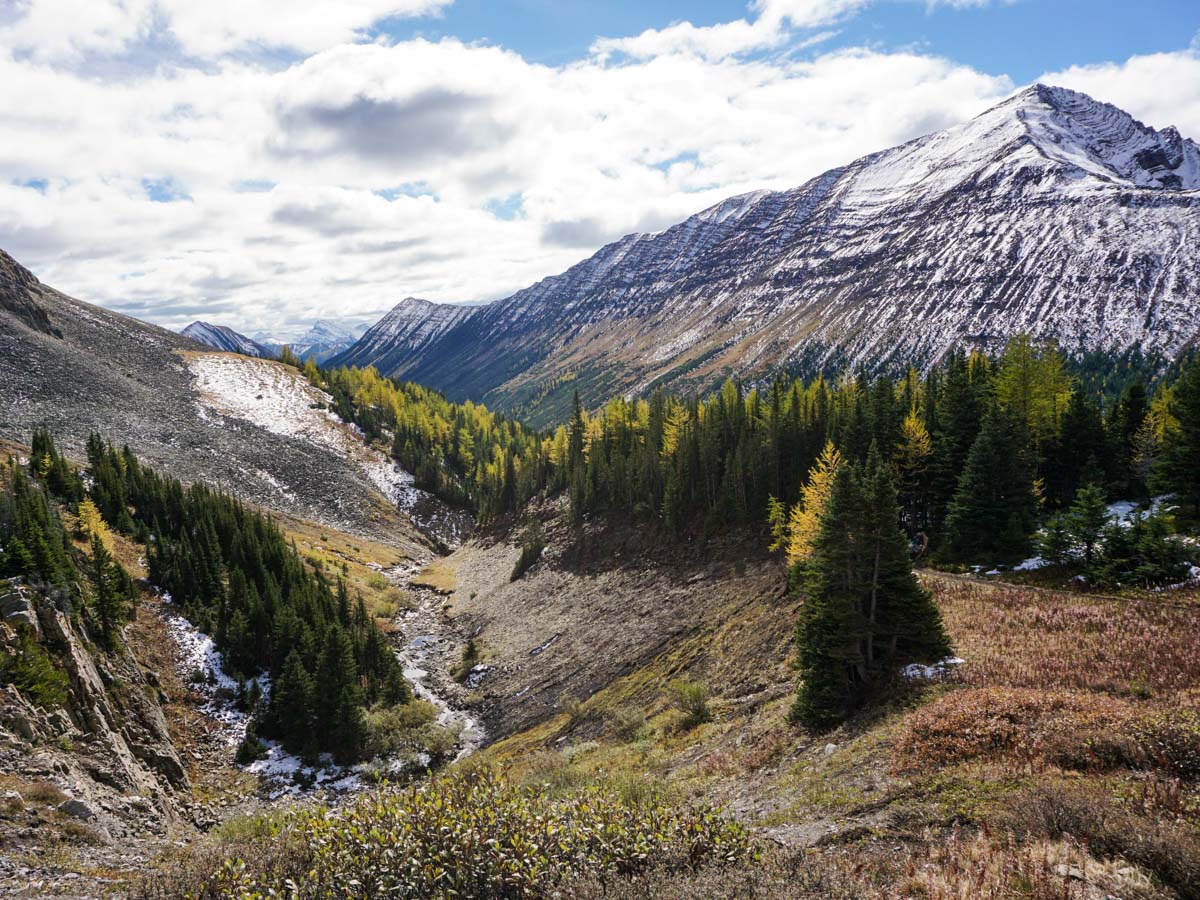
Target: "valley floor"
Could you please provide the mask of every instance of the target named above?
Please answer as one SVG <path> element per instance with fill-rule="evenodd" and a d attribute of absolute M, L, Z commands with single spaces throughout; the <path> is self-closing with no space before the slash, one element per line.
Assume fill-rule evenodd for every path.
<path fill-rule="evenodd" d="M 781 566 L 761 552 L 761 535 L 731 535 L 705 543 L 664 545 L 651 529 L 570 528 L 560 507 L 539 509 L 548 541 L 540 560 L 520 578 L 511 579 L 525 522 L 494 527 L 446 557 L 413 559 L 392 548 L 293 520 L 286 526 L 309 561 L 345 572 L 384 629 L 393 633 L 411 674 L 435 696 L 466 750 L 491 740 L 455 766 L 495 765 L 510 782 L 544 785 L 556 797 L 599 784 L 633 800 L 719 804 L 748 826 L 763 852 L 759 862 L 697 873 L 666 872 L 621 885 L 577 885 L 578 896 L 916 896 L 1195 897 L 1200 880 L 1200 589 L 1190 588 L 1148 599 L 1098 597 L 924 571 L 964 664 L 938 680 L 897 679 L 867 712 L 831 733 L 812 734 L 786 720 L 795 686 L 792 632 L 801 600 L 788 592 Z M 40 801 L 4 813 L 3 886 L 13 894 L 90 897 L 195 853 L 248 854 L 270 833 L 271 790 L 232 762 L 232 747 L 181 669 L 155 598 L 147 596 L 127 634 L 132 654 L 159 679 L 170 729 L 188 769 L 193 796 L 180 820 L 158 834 L 116 845 L 75 833 L 48 809 L 38 832 L 23 824 Z M 683 709 L 679 699 L 684 683 L 698 687 L 705 709 Z M 467 672 L 453 672 L 472 637 L 481 656 Z M 31 779 L 5 788 L 36 794 Z"/>

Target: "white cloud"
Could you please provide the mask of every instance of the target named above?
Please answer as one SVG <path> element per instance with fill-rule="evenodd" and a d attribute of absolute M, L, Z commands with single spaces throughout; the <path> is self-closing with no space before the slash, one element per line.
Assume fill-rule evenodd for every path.
<path fill-rule="evenodd" d="M 298 22 L 286 40 L 329 44 L 286 68 L 223 55 L 201 66 L 177 62 L 124 79 L 91 79 L 73 63 L 0 48 L 0 244 L 51 284 L 77 296 L 175 327 L 206 317 L 249 332 L 303 327 L 315 317 L 375 317 L 408 294 L 450 301 L 493 299 L 567 267 L 602 243 L 633 230 L 656 230 L 742 190 L 792 187 L 832 167 L 977 114 L 1013 90 L 1011 81 L 921 53 L 851 49 L 798 59 L 786 54 L 762 58 L 692 51 L 686 42 L 615 62 L 597 54 L 558 68 L 534 64 L 511 51 L 453 41 L 412 40 L 393 45 L 349 42 L 380 8 L 397 9 L 397 0 L 363 0 L 320 41 Z M 1168 124 L 1172 105 L 1191 111 L 1179 125 L 1200 135 L 1196 99 L 1168 85 L 1198 84 L 1193 53 L 1063 73 L 1156 124 Z M 753 7 L 754 27 L 824 27 L 856 4 L 768 1 Z M 249 19 L 236 36 L 199 23 L 187 40 L 195 52 L 246 40 L 281 41 L 284 33 Z M 67 47 L 117 46 L 139 39 L 118 23 Z M 1129 73 L 1147 89 L 1119 93 Z M 171 184 L 169 193 L 147 191 L 154 181 Z"/>
<path fill-rule="evenodd" d="M 753 0 L 748 8 L 753 17 L 707 26 L 697 26 L 685 20 L 662 29 L 649 29 L 636 36 L 619 38 L 601 38 L 592 45 L 592 53 L 603 59 L 619 55 L 639 59 L 644 59 L 672 53 L 686 53 L 714 59 L 780 46 L 789 40 L 791 28 L 812 28 L 829 25 L 867 5 L 871 0 Z"/>
<path fill-rule="evenodd" d="M 280 48 L 302 52 L 312 52 L 358 38 L 363 29 L 386 17 L 411 17 L 436 14 L 454 0 L 85 0 L 8 0 L 11 13 L 0 20 L 0 37 L 6 47 L 39 60 L 60 61 L 76 59 L 91 54 L 111 56 L 147 40 L 174 41 L 185 54 L 207 59 L 247 48 Z"/>

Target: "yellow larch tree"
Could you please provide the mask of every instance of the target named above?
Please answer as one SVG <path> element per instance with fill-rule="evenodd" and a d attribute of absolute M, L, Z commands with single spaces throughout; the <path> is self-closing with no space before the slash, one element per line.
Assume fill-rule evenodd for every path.
<path fill-rule="evenodd" d="M 826 445 L 810 472 L 808 480 L 802 490 L 800 502 L 793 508 L 789 520 L 786 559 L 789 567 L 806 562 L 811 556 L 836 475 L 843 463 L 843 458 L 831 440 Z"/>

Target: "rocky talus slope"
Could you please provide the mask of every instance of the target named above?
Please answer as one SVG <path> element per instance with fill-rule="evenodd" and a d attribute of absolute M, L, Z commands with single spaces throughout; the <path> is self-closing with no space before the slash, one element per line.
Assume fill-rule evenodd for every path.
<path fill-rule="evenodd" d="M 69 298 L 44 284 L 0 250 L 0 389 L 0 438 L 27 444 L 34 427 L 49 426 L 61 446 L 80 459 L 89 433 L 98 432 L 117 445 L 127 444 L 149 465 L 187 481 L 202 481 L 228 489 L 251 501 L 335 528 L 411 547 L 429 546 L 359 463 L 334 447 L 267 427 L 235 413 L 204 405 L 190 360 L 213 351 L 181 335 Z M 289 379 L 304 381 L 289 369 Z"/>

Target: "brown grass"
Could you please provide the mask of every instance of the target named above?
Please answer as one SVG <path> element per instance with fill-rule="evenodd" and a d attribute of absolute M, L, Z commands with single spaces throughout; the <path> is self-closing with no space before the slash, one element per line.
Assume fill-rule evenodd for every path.
<path fill-rule="evenodd" d="M 1166 695 L 1200 685 L 1200 611 L 1162 603 L 1102 600 L 1012 586 L 980 585 L 934 578 L 932 588 L 959 655 L 967 660 L 960 677 L 969 685 L 1043 688 L 1059 690 L 1082 689 L 1129 696 Z"/>
<path fill-rule="evenodd" d="M 411 584 L 417 587 L 424 587 L 443 595 L 451 595 L 457 588 L 457 574 L 452 564 L 447 560 L 438 558 L 434 560 L 415 576 L 411 580 Z"/>

